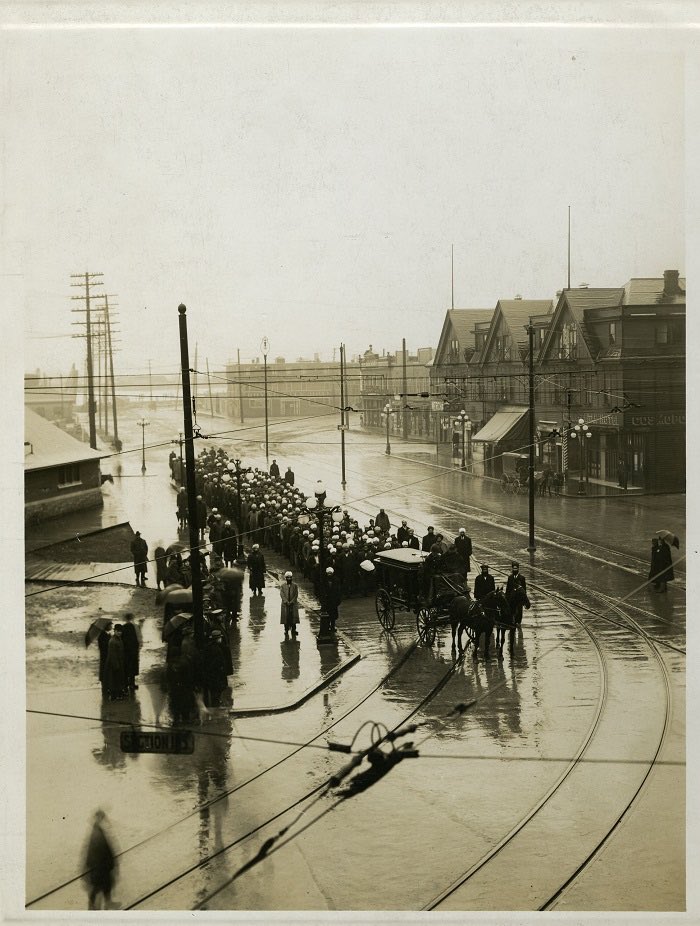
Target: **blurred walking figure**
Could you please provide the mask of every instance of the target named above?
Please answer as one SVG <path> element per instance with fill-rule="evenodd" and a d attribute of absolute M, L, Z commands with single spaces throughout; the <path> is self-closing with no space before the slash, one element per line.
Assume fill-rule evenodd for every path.
<path fill-rule="evenodd" d="M 146 581 L 147 565 L 148 546 L 146 542 L 141 536 L 140 532 L 136 530 L 135 536 L 130 545 L 130 549 L 133 559 L 137 585 L 145 586 Z"/>
<path fill-rule="evenodd" d="M 228 685 L 227 676 L 227 663 L 222 630 L 214 629 L 210 638 L 204 645 L 202 656 L 203 668 L 203 699 L 206 707 L 219 707 L 221 702 L 221 695 Z"/>
<path fill-rule="evenodd" d="M 164 589 L 167 584 L 166 580 L 167 574 L 167 558 L 165 549 L 162 546 L 158 546 L 155 550 L 155 560 L 156 570 L 157 588 L 160 589 L 162 583 Z"/>
<path fill-rule="evenodd" d="M 291 571 L 285 572 L 285 583 L 280 586 L 281 606 L 281 611 L 280 622 L 284 627 L 285 639 L 288 639 L 290 631 L 293 637 L 297 637 L 297 631 L 296 626 L 299 622 L 298 597 L 298 588 L 297 584 L 293 582 L 293 575 Z"/>
<path fill-rule="evenodd" d="M 177 499 L 177 506 L 176 513 L 178 521 L 178 527 L 183 528 L 188 525 L 188 503 L 186 491 L 184 487 L 181 487 L 178 492 Z"/>
<path fill-rule="evenodd" d="M 127 685 L 125 663 L 125 651 L 122 636 L 122 625 L 115 624 L 112 636 L 109 641 L 105 666 L 105 676 L 107 692 L 110 700 L 123 700 Z"/>
<path fill-rule="evenodd" d="M 660 559 L 659 539 L 653 536 L 651 543 L 650 569 L 648 577 L 655 590 L 659 591 L 660 583 L 659 575 L 662 570 Z"/>
<path fill-rule="evenodd" d="M 106 666 L 109 643 L 111 638 L 110 631 L 113 623 L 109 622 L 108 626 L 101 630 L 97 639 L 99 654 L 99 678 L 101 685 L 103 697 L 108 695 Z"/>
<path fill-rule="evenodd" d="M 659 583 L 658 587 L 659 591 L 663 593 L 667 592 L 667 582 L 675 580 L 672 556 L 670 547 L 664 539 L 660 539 L 658 549 L 658 567 L 657 574 Z"/>
<path fill-rule="evenodd" d="M 99 895 L 104 897 L 104 910 L 112 908 L 111 897 L 116 869 L 116 857 L 109 839 L 104 829 L 105 813 L 99 808 L 95 814 L 86 852 L 84 865 L 87 870 L 84 879 L 88 888 L 89 910 L 103 909 L 97 906 Z"/>
<path fill-rule="evenodd" d="M 129 690 L 133 691 L 137 689 L 136 678 L 139 674 L 139 658 L 140 642 L 137 629 L 133 622 L 134 616 L 131 612 L 124 615 L 126 623 L 122 627 L 122 638 L 124 649 L 126 684 Z"/>
<path fill-rule="evenodd" d="M 288 466 L 284 476 L 284 479 L 287 484 L 294 487 L 295 481 L 295 477 L 294 473 L 291 468 L 291 466 Z"/>

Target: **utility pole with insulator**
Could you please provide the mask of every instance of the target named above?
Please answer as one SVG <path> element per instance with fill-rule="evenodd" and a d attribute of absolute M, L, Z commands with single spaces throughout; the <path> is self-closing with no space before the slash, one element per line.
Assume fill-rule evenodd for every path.
<path fill-rule="evenodd" d="M 534 358 L 534 327 L 530 323 L 526 328 L 528 335 L 529 362 L 528 367 L 529 415 L 529 463 L 528 494 L 528 523 L 529 527 L 528 540 L 528 552 L 532 553 L 536 551 L 535 540 L 535 482 L 534 478 L 535 464 L 535 421 Z"/>
<path fill-rule="evenodd" d="M 186 470 L 186 488 L 188 504 L 188 521 L 190 548 L 190 560 L 192 583 L 194 630 L 197 647 L 202 648 L 204 640 L 202 579 L 199 545 L 199 529 L 197 507 L 197 494 L 195 480 L 195 459 L 193 438 L 192 407 L 187 329 L 186 307 L 183 303 L 178 306 L 182 383 Z"/>
<path fill-rule="evenodd" d="M 71 286 L 85 286 L 85 296 L 72 296 L 72 300 L 85 300 L 85 309 L 74 309 L 73 312 L 85 312 L 85 323 L 86 330 L 85 335 L 87 346 L 88 409 L 89 435 L 89 441 L 91 449 L 97 449 L 95 414 L 95 401 L 93 371 L 91 315 L 90 299 L 91 295 L 91 287 L 103 285 L 102 279 L 96 279 L 103 277 L 103 273 L 92 273 L 86 272 L 82 274 L 71 274 L 71 279 L 80 279 L 81 283 L 71 283 Z M 81 321 L 73 324 L 83 324 Z"/>

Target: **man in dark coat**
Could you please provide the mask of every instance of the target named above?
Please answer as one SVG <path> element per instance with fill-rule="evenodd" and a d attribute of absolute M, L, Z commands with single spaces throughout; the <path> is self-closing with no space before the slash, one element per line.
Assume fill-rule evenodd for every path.
<path fill-rule="evenodd" d="M 417 550 L 421 549 L 420 548 L 420 543 L 417 536 L 416 536 L 413 528 L 408 528 L 408 547 Z"/>
<path fill-rule="evenodd" d="M 247 561 L 249 572 L 249 586 L 254 595 L 261 594 L 262 596 L 265 585 L 265 576 L 266 566 L 264 557 L 257 543 L 254 544 L 251 552 L 248 556 Z"/>
<path fill-rule="evenodd" d="M 122 628 L 120 624 L 115 624 L 113 634 L 109 641 L 105 666 L 106 686 L 110 700 L 122 700 L 126 689 L 126 678 L 124 645 L 122 639 Z"/>
<path fill-rule="evenodd" d="M 324 605 L 329 618 L 330 626 L 331 631 L 335 632 L 336 628 L 336 622 L 338 618 L 338 609 L 342 599 L 340 586 L 336 579 L 333 567 L 327 567 L 326 570 L 324 594 Z"/>
<path fill-rule="evenodd" d="M 145 540 L 141 536 L 140 532 L 136 530 L 135 536 L 130 545 L 130 549 L 133 559 L 137 585 L 145 586 L 147 569 L 147 564 L 148 546 Z"/>
<path fill-rule="evenodd" d="M 280 470 L 278 465 L 276 459 L 272 459 L 274 460 L 270 466 L 270 475 L 275 478 L 279 478 L 280 474 Z"/>
<path fill-rule="evenodd" d="M 396 538 L 400 545 L 405 541 L 409 541 L 409 529 L 406 520 L 402 520 L 401 526 L 397 530 L 396 534 Z"/>
<path fill-rule="evenodd" d="M 421 550 L 424 552 L 430 552 L 431 549 L 436 539 L 433 526 L 429 526 L 426 535 L 423 536 L 421 546 Z"/>
<path fill-rule="evenodd" d="M 205 643 L 202 654 L 203 686 L 203 692 L 204 702 L 207 707 L 219 707 L 221 694 L 227 686 L 226 657 L 224 650 L 223 635 L 219 629 L 213 631 L 210 639 Z"/>
<path fill-rule="evenodd" d="M 511 573 L 508 577 L 506 584 L 505 594 L 509 603 L 511 602 L 517 589 L 521 589 L 524 594 L 524 599 L 519 601 L 515 606 L 514 616 L 514 623 L 519 626 L 522 621 L 523 604 L 525 603 L 529 608 L 529 602 L 527 598 L 526 583 L 525 577 L 519 571 L 519 564 L 514 561 L 511 565 L 512 569 Z"/>
<path fill-rule="evenodd" d="M 488 607 L 495 591 L 495 581 L 493 576 L 489 574 L 489 565 L 482 565 L 480 575 L 477 574 L 474 585 L 474 598 L 478 601 L 484 601 L 484 608 L 494 609 Z"/>
<path fill-rule="evenodd" d="M 460 528 L 458 534 L 454 540 L 454 545 L 463 566 L 464 574 L 467 575 L 470 570 L 470 558 L 472 554 L 472 543 L 471 539 L 466 533 L 465 528 Z"/>
<path fill-rule="evenodd" d="M 284 480 L 288 485 L 293 486 L 295 483 L 295 476 L 290 466 L 288 466 L 284 476 Z"/>
<path fill-rule="evenodd" d="M 651 543 L 651 552 L 649 578 L 655 590 L 659 591 L 660 583 L 659 576 L 662 570 L 660 559 L 659 538 L 653 537 Z"/>
<path fill-rule="evenodd" d="M 127 687 L 132 691 L 137 690 L 136 678 L 139 674 L 139 656 L 140 644 L 136 627 L 133 622 L 135 616 L 131 613 L 125 614 L 125 623 L 122 627 L 122 639 L 124 648 L 125 670 Z"/>
<path fill-rule="evenodd" d="M 86 853 L 84 863 L 86 871 L 85 878 L 89 894 L 89 910 L 97 909 L 96 903 L 99 893 L 104 896 L 105 908 L 109 908 L 111 904 L 111 894 L 116 866 L 115 854 L 112 848 L 103 826 L 105 815 L 102 810 L 98 810 L 95 815 Z"/>
<path fill-rule="evenodd" d="M 375 519 L 376 526 L 384 533 L 388 533 L 391 527 L 390 520 L 384 509 L 385 508 L 381 508 Z"/>

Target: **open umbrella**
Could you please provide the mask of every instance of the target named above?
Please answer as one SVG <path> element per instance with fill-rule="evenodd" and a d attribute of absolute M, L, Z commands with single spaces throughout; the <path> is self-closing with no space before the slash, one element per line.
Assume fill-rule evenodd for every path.
<path fill-rule="evenodd" d="M 179 541 L 175 541 L 166 548 L 165 553 L 167 557 L 175 553 L 180 552 L 184 552 L 189 550 L 189 544 Z"/>
<path fill-rule="evenodd" d="M 85 636 L 85 646 L 88 647 L 99 635 L 102 631 L 108 629 L 112 624 L 112 619 L 105 617 L 97 617 L 91 624 Z"/>
<path fill-rule="evenodd" d="M 163 604 L 169 594 L 175 590 L 184 588 L 185 587 L 179 584 L 174 583 L 167 586 L 163 589 L 159 589 L 156 594 L 155 601 L 156 604 Z"/>
<path fill-rule="evenodd" d="M 656 532 L 655 536 L 660 539 L 665 541 L 679 549 L 679 540 L 677 536 L 671 532 L 666 530 L 661 530 Z"/>
<path fill-rule="evenodd" d="M 173 586 L 170 591 L 163 594 L 163 604 L 176 605 L 191 604 L 193 601 L 193 595 L 192 588 L 184 588 L 180 586 Z"/>
<path fill-rule="evenodd" d="M 243 582 L 245 576 L 244 571 L 238 568 L 230 567 L 224 567 L 217 571 L 217 578 L 227 584 L 238 584 Z"/>
<path fill-rule="evenodd" d="M 180 612 L 171 617 L 163 627 L 162 636 L 163 641 L 167 641 L 172 634 L 186 623 L 192 619 L 193 615 L 189 613 Z"/>

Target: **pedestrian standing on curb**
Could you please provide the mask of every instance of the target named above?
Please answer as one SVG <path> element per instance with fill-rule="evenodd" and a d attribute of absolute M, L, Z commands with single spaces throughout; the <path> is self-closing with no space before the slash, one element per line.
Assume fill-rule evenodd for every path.
<path fill-rule="evenodd" d="M 259 544 L 254 544 L 251 552 L 248 556 L 247 561 L 249 572 L 249 586 L 254 595 L 261 594 L 262 596 L 265 585 L 265 576 L 266 566 L 264 556 L 260 550 Z"/>
<path fill-rule="evenodd" d="M 294 473 L 291 468 L 291 466 L 288 466 L 284 476 L 284 479 L 287 484 L 294 487 L 295 481 L 295 477 Z"/>
<path fill-rule="evenodd" d="M 273 459 L 272 463 L 269 471 L 271 476 L 278 478 L 280 475 L 280 470 L 276 460 L 277 459 Z"/>
<path fill-rule="evenodd" d="M 130 545 L 130 549 L 133 559 L 137 585 L 145 586 L 146 580 L 147 566 L 148 546 L 145 540 L 141 536 L 140 532 L 136 530 L 134 538 Z"/>
<path fill-rule="evenodd" d="M 88 890 L 88 910 L 96 910 L 99 894 L 104 897 L 104 909 L 112 908 L 111 896 L 116 870 L 116 856 L 105 830 L 105 813 L 99 808 L 95 813 L 83 864 L 86 870 L 84 877 Z"/>
<path fill-rule="evenodd" d="M 136 678 L 139 674 L 139 657 L 140 643 L 137 629 L 133 622 L 135 616 L 131 613 L 125 613 L 125 622 L 122 628 L 122 638 L 124 650 L 126 685 L 130 691 L 134 691 L 139 687 L 136 683 Z"/>
<path fill-rule="evenodd" d="M 122 628 L 121 624 L 115 624 L 112 636 L 109 641 L 105 666 L 106 684 L 110 701 L 123 700 L 126 688 L 125 654 L 122 636 Z"/>
<path fill-rule="evenodd" d="M 293 575 L 291 571 L 285 572 L 285 582 L 280 586 L 281 606 L 280 622 L 284 627 L 285 639 L 288 639 L 291 632 L 292 637 L 297 637 L 297 631 L 296 626 L 299 622 L 298 595 L 299 590 L 297 585 L 293 580 Z"/>
<path fill-rule="evenodd" d="M 624 459 L 620 458 L 618 462 L 618 486 L 627 491 L 628 485 L 628 471 L 626 463 Z"/>

